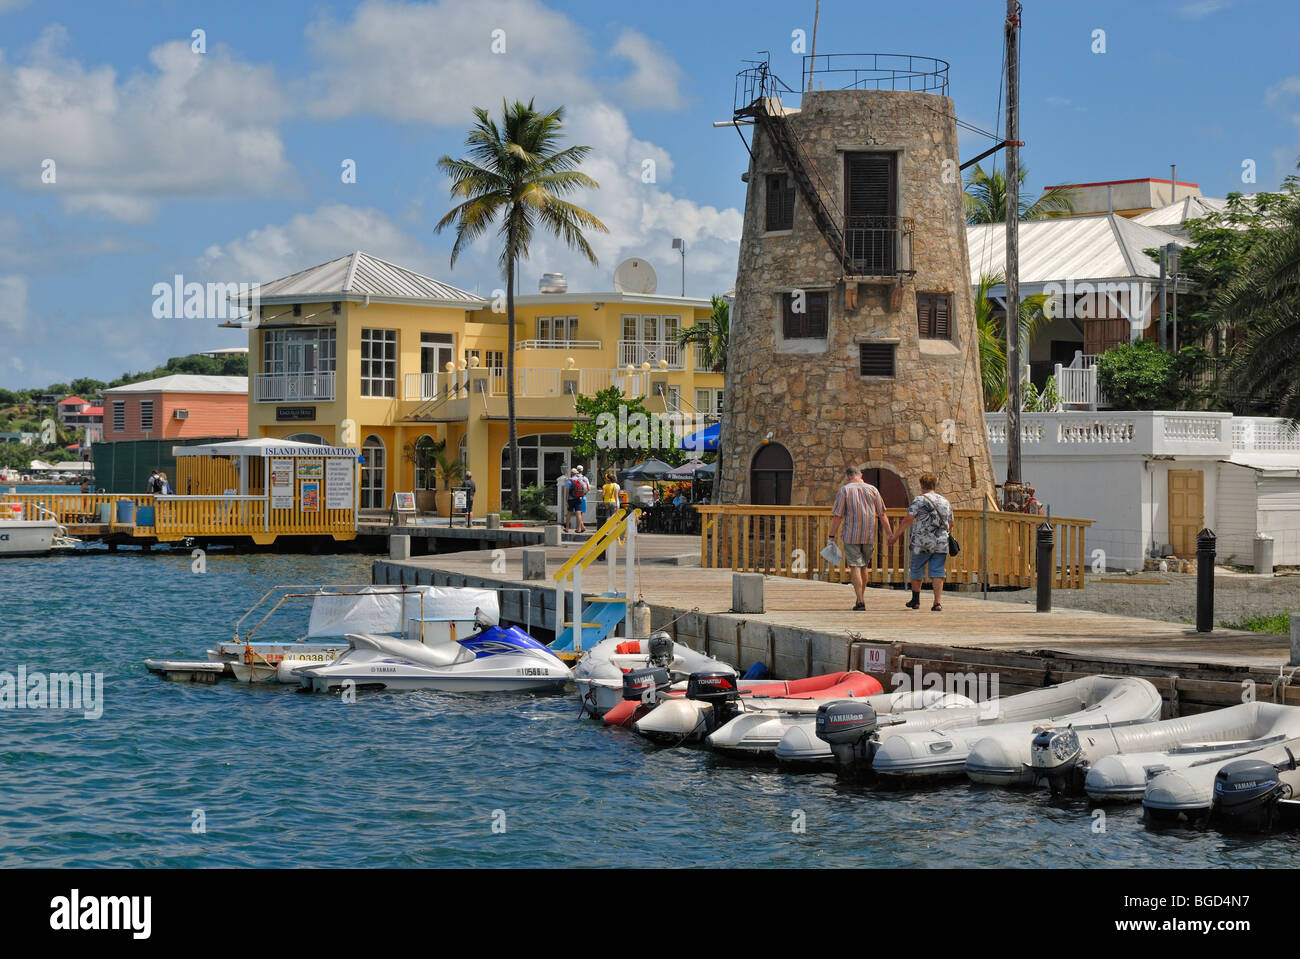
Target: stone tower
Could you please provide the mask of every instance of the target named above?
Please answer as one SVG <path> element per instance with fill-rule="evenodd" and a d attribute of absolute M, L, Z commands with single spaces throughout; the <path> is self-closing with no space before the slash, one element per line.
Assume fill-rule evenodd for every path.
<path fill-rule="evenodd" d="M 923 58 L 901 58 L 896 70 L 883 56 L 817 57 L 815 79 L 828 89 L 803 93 L 797 110 L 776 96 L 784 87 L 761 63 L 740 74 L 735 116 L 753 121 L 747 195 L 730 339 L 720 465 L 722 503 L 830 504 L 849 463 L 862 466 L 869 482 L 877 482 L 889 505 L 903 505 L 919 492 L 919 475 L 930 470 L 955 507 L 977 507 L 994 482 L 985 428 L 953 102 L 947 95 L 947 64 Z"/>

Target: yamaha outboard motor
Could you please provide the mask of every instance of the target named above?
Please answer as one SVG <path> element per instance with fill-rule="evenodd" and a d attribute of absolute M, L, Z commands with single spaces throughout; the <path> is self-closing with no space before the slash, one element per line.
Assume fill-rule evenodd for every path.
<path fill-rule="evenodd" d="M 736 703 L 740 700 L 737 676 L 731 671 L 699 671 L 689 675 L 687 686 L 686 698 L 712 706 L 705 718 L 706 730 L 710 732 L 729 722 L 737 713 Z"/>
<path fill-rule="evenodd" d="M 672 681 L 666 668 L 656 667 L 629 671 L 623 675 L 623 686 L 622 699 L 626 701 L 637 701 L 650 705 L 658 703 L 660 691 L 668 688 Z"/>
<path fill-rule="evenodd" d="M 1030 763 L 1036 782 L 1046 780 L 1053 794 L 1082 792 L 1086 776 L 1088 764 L 1082 760 L 1082 752 L 1077 732 L 1071 727 L 1062 728 L 1036 727 L 1031 745 L 1031 758 Z"/>
<path fill-rule="evenodd" d="M 651 635 L 647 643 L 649 656 L 649 665 L 653 667 L 662 667 L 667 668 L 672 662 L 674 657 L 673 646 L 673 641 L 667 633 L 660 631 Z"/>
<path fill-rule="evenodd" d="M 1225 827 L 1257 831 L 1267 830 L 1275 824 L 1278 814 L 1278 801 L 1290 798 L 1292 791 L 1289 785 L 1281 781 L 1279 772 L 1297 768 L 1297 762 L 1288 748 L 1289 762 L 1274 764 L 1259 760 L 1243 759 L 1226 764 L 1216 773 L 1209 819 Z"/>
<path fill-rule="evenodd" d="M 869 774 L 877 743 L 871 737 L 879 725 L 877 714 L 872 706 L 857 700 L 842 700 L 820 705 L 816 717 L 815 732 L 818 737 L 830 745 L 840 771 L 843 775 L 861 777 Z"/>

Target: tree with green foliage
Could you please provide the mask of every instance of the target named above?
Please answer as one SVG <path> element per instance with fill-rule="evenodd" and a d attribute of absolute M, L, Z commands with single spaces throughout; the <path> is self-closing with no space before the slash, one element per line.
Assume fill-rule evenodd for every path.
<path fill-rule="evenodd" d="M 578 396 L 575 401 L 577 415 L 588 419 L 576 421 L 572 430 L 574 456 L 579 460 L 598 459 L 602 466 L 620 468 L 654 457 L 676 466 L 686 461 L 685 452 L 677 448 L 678 440 L 675 432 L 663 427 L 668 418 L 658 414 L 652 419 L 639 397 L 626 397 L 618 387 L 612 386 L 590 397 Z M 619 424 L 624 424 L 625 430 L 616 429 Z"/>
<path fill-rule="evenodd" d="M 1005 405 L 1007 390 L 1007 368 L 1005 314 L 997 310 L 989 295 L 991 289 L 1006 282 L 1004 273 L 999 272 L 980 275 L 977 285 L 974 306 L 983 396 L 986 411 L 997 411 Z M 1020 305 L 1020 341 L 1022 345 L 1022 355 L 1026 355 L 1033 338 L 1053 320 L 1048 314 L 1049 295 L 1040 294 L 1023 298 Z"/>
<path fill-rule="evenodd" d="M 730 320 L 728 302 L 722 297 L 712 296 L 712 313 L 708 320 L 678 330 L 676 336 L 677 345 L 682 348 L 689 345 L 695 348 L 698 367 L 718 372 L 726 372 Z"/>
<path fill-rule="evenodd" d="M 1006 203 L 1007 195 L 1005 175 L 999 171 L 986 172 L 977 163 L 967 176 L 964 186 L 963 200 L 968 224 L 1006 223 Z M 1031 200 L 1022 191 L 1018 200 L 1019 220 L 1031 220 L 1074 216 L 1073 195 L 1069 190 L 1054 190 L 1045 193 L 1036 200 Z M 1023 189 L 1028 169 L 1022 166 L 1018 173 L 1018 181 Z"/>
<path fill-rule="evenodd" d="M 604 224 L 590 212 L 563 198 L 583 189 L 598 189 L 596 181 L 578 169 L 591 148 L 587 146 L 558 147 L 562 132 L 563 106 L 542 114 L 529 102 L 504 103 L 501 126 L 483 108 L 473 108 L 476 121 L 467 136 L 468 157 L 456 160 L 445 154 L 438 162 L 439 170 L 452 179 L 451 196 L 462 200 L 436 224 L 435 233 L 455 223 L 456 237 L 449 260 L 453 267 L 461 252 L 486 231 L 499 216 L 502 252 L 499 261 L 506 284 L 507 330 L 506 379 L 509 459 L 512 477 L 510 499 L 512 512 L 519 512 L 520 470 L 514 383 L 516 338 L 515 297 L 516 263 L 527 258 L 536 227 L 542 227 L 585 256 L 593 264 L 599 262 L 582 230 L 608 232 Z"/>
<path fill-rule="evenodd" d="M 1101 354 L 1096 361 L 1098 384 L 1116 410 L 1164 410 L 1176 408 L 1179 398 L 1177 357 L 1160 349 L 1158 344 L 1150 340 L 1140 340 L 1132 344 L 1123 344 L 1112 348 Z"/>

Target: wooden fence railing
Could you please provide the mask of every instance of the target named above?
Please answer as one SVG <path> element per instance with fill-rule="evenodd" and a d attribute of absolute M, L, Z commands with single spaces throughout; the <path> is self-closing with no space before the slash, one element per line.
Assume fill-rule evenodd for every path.
<path fill-rule="evenodd" d="M 736 505 L 697 506 L 701 519 L 701 566 L 844 583 L 849 580 L 848 568 L 842 564 L 831 566 L 819 553 L 828 544 L 832 508 Z M 1046 517 L 997 511 L 955 510 L 953 534 L 961 546 L 960 554 L 947 560 L 947 583 L 986 583 L 991 586 L 1031 586 L 1035 584 L 1036 531 Z M 1055 534 L 1055 588 L 1083 588 L 1086 565 L 1085 532 L 1092 520 L 1052 517 Z M 868 575 L 869 583 L 902 583 L 908 579 L 910 527 L 893 547 L 886 544 L 879 527 Z M 887 511 L 892 525 L 899 523 L 907 510 L 892 509 Z"/>

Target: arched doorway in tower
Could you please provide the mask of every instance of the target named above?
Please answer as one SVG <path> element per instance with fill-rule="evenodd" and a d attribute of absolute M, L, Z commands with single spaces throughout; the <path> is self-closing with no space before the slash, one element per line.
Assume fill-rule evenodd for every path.
<path fill-rule="evenodd" d="M 863 467 L 863 481 L 874 486 L 879 490 L 887 508 L 907 508 L 910 503 L 905 484 L 899 475 L 886 468 L 873 468 Z"/>
<path fill-rule="evenodd" d="M 750 494 L 751 503 L 757 505 L 790 505 L 793 470 L 793 460 L 787 448 L 778 443 L 768 443 L 761 446 L 755 454 L 751 463 Z"/>

